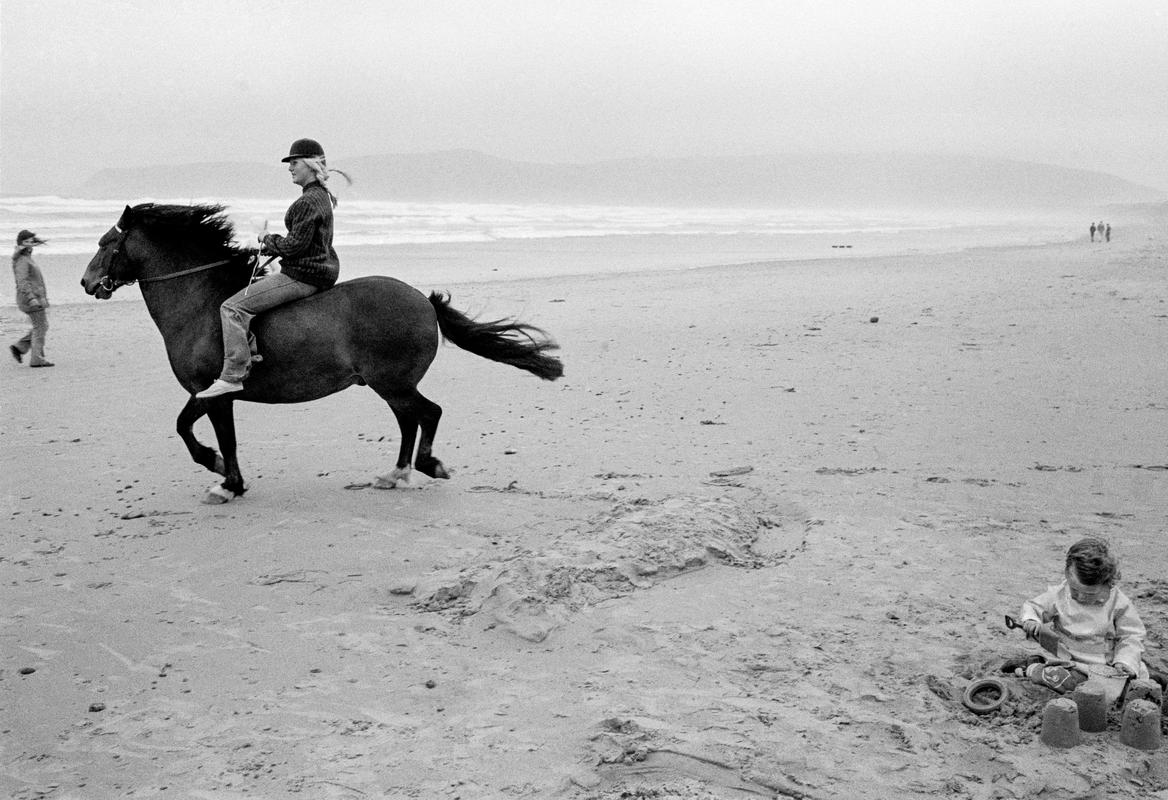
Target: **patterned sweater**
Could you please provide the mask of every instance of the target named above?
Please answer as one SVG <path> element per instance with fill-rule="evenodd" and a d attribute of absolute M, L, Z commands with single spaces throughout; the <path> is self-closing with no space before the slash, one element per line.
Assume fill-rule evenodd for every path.
<path fill-rule="evenodd" d="M 265 237 L 264 248 L 266 253 L 280 256 L 281 271 L 293 279 L 326 289 L 335 284 L 339 275 L 339 259 L 333 247 L 333 210 L 328 192 L 318 181 L 304 186 L 302 195 L 293 202 L 286 213 L 284 223 L 288 232 L 286 236 L 275 234 Z"/>

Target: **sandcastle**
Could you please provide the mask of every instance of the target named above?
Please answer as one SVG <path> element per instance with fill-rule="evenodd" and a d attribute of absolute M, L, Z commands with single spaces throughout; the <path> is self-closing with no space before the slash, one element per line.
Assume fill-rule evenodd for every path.
<path fill-rule="evenodd" d="M 1076 746 L 1080 740 L 1080 727 L 1078 707 L 1073 699 L 1063 697 L 1050 700 L 1044 708 L 1041 735 L 1041 740 L 1046 744 L 1052 747 L 1064 748 Z"/>
<path fill-rule="evenodd" d="M 1157 750 L 1161 743 L 1160 706 L 1148 700 L 1136 699 L 1125 703 L 1120 737 L 1120 741 L 1131 747 L 1147 751 Z"/>

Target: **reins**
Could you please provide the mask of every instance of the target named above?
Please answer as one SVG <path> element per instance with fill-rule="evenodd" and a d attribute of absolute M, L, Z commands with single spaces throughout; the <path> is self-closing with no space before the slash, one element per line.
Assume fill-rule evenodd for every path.
<path fill-rule="evenodd" d="M 192 268 L 160 276 L 150 277 L 140 277 L 136 281 L 142 283 L 163 281 L 215 268 L 230 263 L 229 259 L 222 260 L 205 264 Z"/>

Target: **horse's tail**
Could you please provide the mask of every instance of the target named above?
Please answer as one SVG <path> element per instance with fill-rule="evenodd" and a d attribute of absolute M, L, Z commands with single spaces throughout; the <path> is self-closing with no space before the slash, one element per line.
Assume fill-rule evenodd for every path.
<path fill-rule="evenodd" d="M 481 322 L 474 320 L 449 305 L 450 297 L 447 293 L 432 292 L 428 298 L 435 310 L 440 331 L 444 338 L 459 347 L 476 355 L 525 370 L 545 380 L 555 380 L 563 375 L 563 366 L 560 359 L 547 353 L 558 349 L 558 345 L 540 328 L 508 319 Z"/>

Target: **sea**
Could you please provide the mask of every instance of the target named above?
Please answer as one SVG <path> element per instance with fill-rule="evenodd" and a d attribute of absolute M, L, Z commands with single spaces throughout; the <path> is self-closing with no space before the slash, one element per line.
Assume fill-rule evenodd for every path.
<path fill-rule="evenodd" d="M 974 247 L 1043 245 L 1082 237 L 1083 221 L 1056 210 L 1049 213 L 983 210 L 854 210 L 767 208 L 709 208 L 369 201 L 342 198 L 335 214 L 335 246 L 342 261 L 342 279 L 372 274 L 390 274 L 425 290 L 456 284 L 504 280 L 537 280 L 569 275 L 597 275 L 644 270 L 681 270 L 737 264 L 952 252 Z M 125 203 L 53 196 L 0 196 L 0 234 L 14 242 L 18 231 L 28 228 L 49 243 L 36 251 L 53 305 L 88 301 L 78 283 L 100 237 L 118 220 Z M 283 215 L 291 199 L 215 198 L 139 198 L 135 202 L 223 205 L 241 243 L 252 242 L 263 229 L 283 233 Z M 11 282 L 0 282 L 0 305 L 13 303 Z M 119 291 L 117 299 L 141 298 L 133 287 Z"/>

